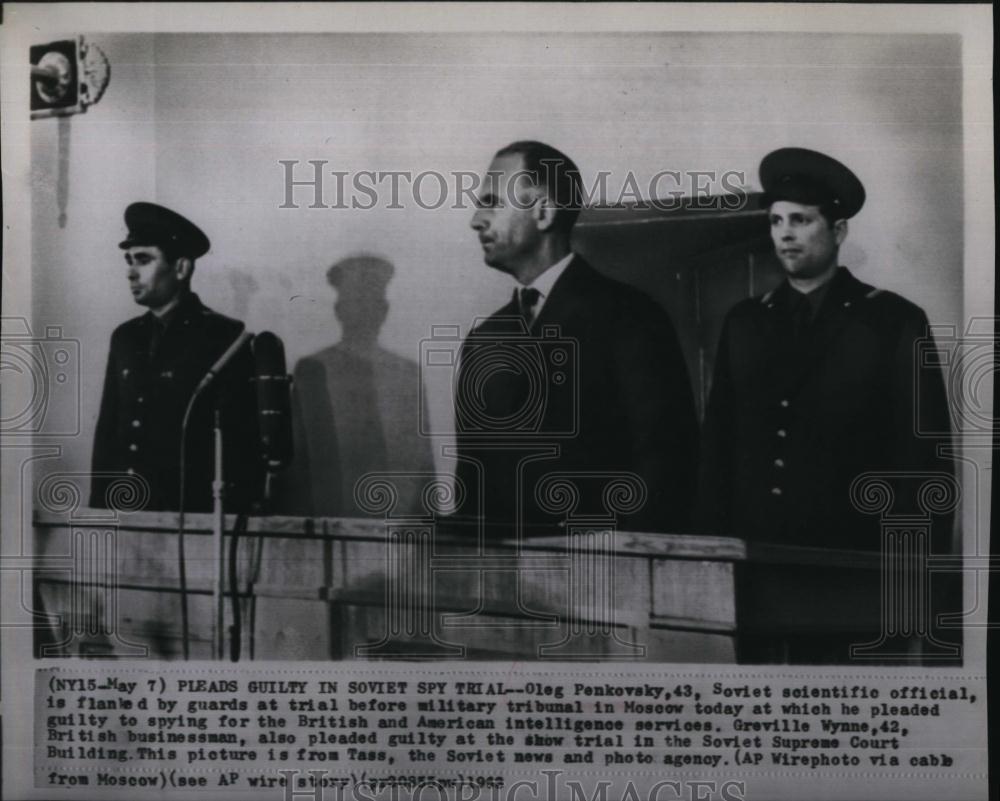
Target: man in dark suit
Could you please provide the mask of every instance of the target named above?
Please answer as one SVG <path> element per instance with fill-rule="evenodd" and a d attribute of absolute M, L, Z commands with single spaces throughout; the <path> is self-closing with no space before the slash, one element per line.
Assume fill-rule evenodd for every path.
<path fill-rule="evenodd" d="M 457 477 L 466 497 L 459 512 L 483 518 L 500 536 L 553 532 L 547 526 L 563 517 L 561 490 L 543 479 L 563 473 L 582 493 L 575 514 L 604 514 L 606 499 L 587 490 L 603 485 L 601 476 L 624 473 L 637 477 L 646 500 L 618 519 L 619 529 L 677 531 L 688 527 L 696 472 L 697 423 L 688 373 L 668 314 L 642 292 L 601 275 L 570 249 L 571 232 L 580 210 L 582 190 L 578 169 L 566 155 L 540 142 L 522 141 L 499 150 L 490 166 L 471 224 L 478 235 L 486 264 L 511 276 L 515 284 L 512 300 L 472 330 L 462 347 L 456 391 Z"/>
<path fill-rule="evenodd" d="M 724 319 L 704 428 L 700 490 L 700 525 L 706 533 L 734 535 L 753 540 L 816 547 L 879 549 L 879 518 L 856 509 L 851 499 L 851 484 L 866 471 L 951 472 L 936 452 L 941 440 L 918 436 L 918 432 L 949 431 L 949 412 L 940 368 L 918 365 L 917 341 L 929 336 L 925 312 L 899 295 L 864 284 L 838 263 L 838 251 L 847 234 L 848 220 L 860 210 L 866 196 L 862 184 L 848 168 L 828 156 L 808 150 L 787 148 L 769 154 L 759 167 L 773 243 L 787 279 L 775 290 L 737 304 Z M 938 550 L 948 550 L 950 533 L 947 521 L 940 521 L 934 533 Z"/>
<path fill-rule="evenodd" d="M 148 494 L 145 510 L 176 510 L 180 508 L 180 453 L 182 422 L 191 397 L 210 368 L 244 330 L 244 325 L 205 307 L 190 287 L 195 261 L 209 250 L 209 240 L 197 226 L 173 211 L 152 203 L 134 203 L 125 210 L 128 237 L 118 245 L 124 252 L 130 290 L 136 303 L 149 311 L 118 326 L 113 332 L 93 450 L 90 506 L 103 508 L 123 503 L 132 508 L 136 502 L 116 479 L 124 474 L 137 476 Z M 223 427 L 227 511 L 245 510 L 258 493 L 263 469 L 257 446 L 257 430 L 252 356 L 244 347 L 193 405 L 186 435 L 184 509 L 203 512 L 212 508 L 211 484 L 214 474 L 213 410 L 219 409 Z"/>

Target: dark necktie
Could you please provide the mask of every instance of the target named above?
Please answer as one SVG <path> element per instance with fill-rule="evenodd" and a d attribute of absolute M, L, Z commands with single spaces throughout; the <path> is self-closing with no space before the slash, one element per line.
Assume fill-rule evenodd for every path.
<path fill-rule="evenodd" d="M 539 300 L 541 293 L 536 288 L 521 288 L 518 295 L 518 303 L 521 315 L 529 326 L 532 324 L 534 317 L 533 311 Z"/>

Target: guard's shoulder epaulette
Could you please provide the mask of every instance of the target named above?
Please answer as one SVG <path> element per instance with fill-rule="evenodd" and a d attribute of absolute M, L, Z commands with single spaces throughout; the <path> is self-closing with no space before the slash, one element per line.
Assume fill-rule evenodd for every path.
<path fill-rule="evenodd" d="M 770 304 L 773 297 L 775 293 L 775 290 L 771 290 L 766 293 L 760 298 L 760 302 L 762 305 L 766 305 Z"/>
<path fill-rule="evenodd" d="M 226 315 L 207 307 L 202 307 L 200 313 L 202 317 L 217 323 L 229 325 L 243 325 L 239 321 Z"/>
<path fill-rule="evenodd" d="M 121 323 L 114 329 L 113 336 L 127 336 L 141 331 L 148 323 L 148 319 L 146 313 L 129 319 Z"/>

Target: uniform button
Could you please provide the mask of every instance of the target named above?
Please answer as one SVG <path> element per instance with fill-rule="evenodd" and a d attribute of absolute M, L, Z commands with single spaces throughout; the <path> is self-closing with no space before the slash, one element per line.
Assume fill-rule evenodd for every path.
<path fill-rule="evenodd" d="M 777 496 L 783 495 L 782 494 L 782 489 L 779 487 L 774 487 L 770 490 L 772 495 Z"/>
<path fill-rule="evenodd" d="M 138 445 L 135 443 L 131 443 L 129 446 L 129 451 L 134 452 L 138 451 Z"/>
<path fill-rule="evenodd" d="M 131 423 L 132 427 L 137 428 L 141 427 L 141 421 L 138 419 L 133 419 Z"/>
<path fill-rule="evenodd" d="M 138 396 L 137 401 L 140 404 L 144 402 L 144 397 L 142 396 Z"/>
<path fill-rule="evenodd" d="M 776 458 L 774 461 L 774 466 L 780 468 L 784 468 L 785 464 L 784 460 L 780 458 Z"/>
<path fill-rule="evenodd" d="M 781 407 L 786 408 L 789 406 L 789 401 L 786 399 L 782 399 L 780 402 Z"/>
<path fill-rule="evenodd" d="M 779 438 L 784 438 L 788 435 L 785 429 L 778 429 L 776 433 Z"/>

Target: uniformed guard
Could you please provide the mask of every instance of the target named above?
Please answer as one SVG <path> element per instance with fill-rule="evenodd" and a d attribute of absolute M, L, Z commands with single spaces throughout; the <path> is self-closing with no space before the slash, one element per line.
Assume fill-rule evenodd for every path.
<path fill-rule="evenodd" d="M 136 303 L 147 308 L 147 312 L 120 325 L 112 335 L 92 458 L 91 506 L 101 508 L 115 506 L 122 474 L 138 476 L 141 494 L 148 493 L 145 510 L 177 510 L 180 503 L 180 453 L 182 420 L 193 392 L 208 370 L 242 332 L 244 324 L 207 309 L 190 287 L 196 260 L 208 252 L 211 242 L 198 227 L 176 212 L 152 203 L 133 203 L 125 210 L 126 238 L 118 245 L 124 252 L 129 288 Z M 263 470 L 257 451 L 257 430 L 252 357 L 247 347 L 234 358 L 193 406 L 186 436 L 184 504 L 186 511 L 208 511 L 212 506 L 211 484 L 214 474 L 214 409 L 219 408 L 223 427 L 228 511 L 243 511 L 257 494 Z"/>
<path fill-rule="evenodd" d="M 854 509 L 849 492 L 853 480 L 866 471 L 951 471 L 937 455 L 938 441 L 917 436 L 919 431 L 949 431 L 948 407 L 940 368 L 915 364 L 915 342 L 929 335 L 924 311 L 898 295 L 864 284 L 838 263 L 838 251 L 848 233 L 848 220 L 860 211 L 865 200 L 864 185 L 846 166 L 824 154 L 799 148 L 786 148 L 769 153 L 759 167 L 773 243 L 786 279 L 773 291 L 737 304 L 724 319 L 704 427 L 699 509 L 703 532 L 795 545 L 849 549 L 879 549 L 879 519 Z M 935 548 L 948 549 L 950 534 L 947 525 L 937 527 Z"/>

